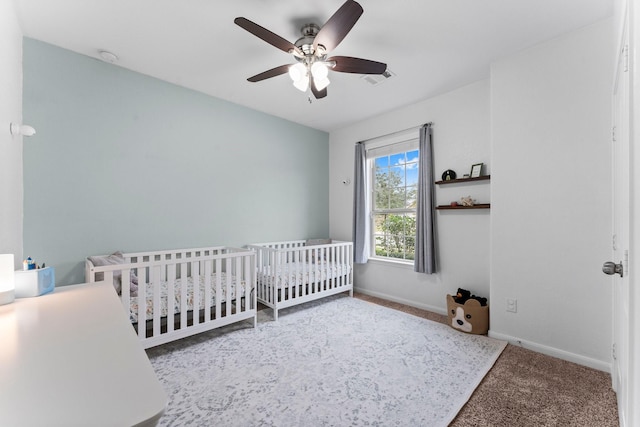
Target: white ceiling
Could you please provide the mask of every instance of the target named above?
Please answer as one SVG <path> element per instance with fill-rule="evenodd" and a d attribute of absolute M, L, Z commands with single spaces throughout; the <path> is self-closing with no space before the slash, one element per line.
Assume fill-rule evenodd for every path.
<path fill-rule="evenodd" d="M 295 62 L 291 56 L 259 39 L 233 23 L 235 17 L 242 16 L 293 42 L 300 36 L 299 29 L 304 23 L 312 22 L 321 26 L 342 4 L 344 0 L 125 0 L 14 0 L 25 36 L 98 58 L 98 49 L 105 49 L 119 56 L 117 65 L 317 129 L 328 131 L 437 95 L 489 76 L 490 63 L 515 52 L 605 18 L 612 14 L 613 0 L 400 0 L 393 1 L 359 0 L 365 12 L 333 54 L 383 61 L 396 76 L 376 86 L 366 83 L 360 75 L 331 72 L 327 98 L 309 102 L 309 95 L 294 89 L 287 74 L 256 83 L 247 82 L 246 78 L 277 66 Z"/>

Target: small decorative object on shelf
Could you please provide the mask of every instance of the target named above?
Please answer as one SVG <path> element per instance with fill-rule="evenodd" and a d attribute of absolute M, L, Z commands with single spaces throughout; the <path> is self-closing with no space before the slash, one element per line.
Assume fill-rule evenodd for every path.
<path fill-rule="evenodd" d="M 450 206 L 455 207 L 459 206 L 458 205 L 458 202 L 454 201 L 452 202 L 451 202 Z"/>
<path fill-rule="evenodd" d="M 34 260 L 30 257 L 29 257 L 23 261 L 23 271 L 32 270 L 36 269 L 36 264 Z"/>
<path fill-rule="evenodd" d="M 483 163 L 480 163 L 472 165 L 470 175 L 471 178 L 476 178 L 481 176 L 482 169 Z"/>
<path fill-rule="evenodd" d="M 448 181 L 455 180 L 457 176 L 456 172 L 450 169 L 449 169 L 442 173 L 442 180 L 444 181 Z"/>
<path fill-rule="evenodd" d="M 461 198 L 461 202 L 462 206 L 471 207 L 469 206 L 474 206 L 475 202 L 476 201 L 469 196 L 465 197 L 463 197 Z"/>

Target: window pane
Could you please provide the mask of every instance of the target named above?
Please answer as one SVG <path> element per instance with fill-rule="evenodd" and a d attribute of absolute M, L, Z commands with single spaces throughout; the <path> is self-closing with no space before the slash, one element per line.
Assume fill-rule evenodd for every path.
<path fill-rule="evenodd" d="M 403 153 L 395 154 L 390 156 L 390 164 L 391 166 L 402 165 L 407 162 L 406 161 L 406 156 L 404 152 Z"/>
<path fill-rule="evenodd" d="M 372 239 L 373 249 L 376 256 L 405 260 L 413 260 L 415 255 L 415 247 L 416 219 L 415 212 L 417 201 L 418 160 L 418 150 L 375 158 L 374 195 L 373 206 L 374 210 Z M 392 214 L 387 210 L 395 210 Z"/>
<path fill-rule="evenodd" d="M 376 236 L 375 239 L 375 252 L 376 256 L 382 256 L 386 257 L 388 254 L 387 246 L 386 243 L 386 239 L 382 236 Z"/>
<path fill-rule="evenodd" d="M 376 256 L 383 256 L 400 259 L 413 260 L 415 251 L 415 235 L 416 229 L 415 214 L 382 214 L 374 216 L 375 232 L 374 231 L 375 250 Z"/>
<path fill-rule="evenodd" d="M 406 187 L 406 208 L 416 209 L 417 207 L 417 186 Z"/>
<path fill-rule="evenodd" d="M 415 214 L 406 214 L 405 217 L 405 232 L 406 236 L 413 237 L 415 238 L 416 233 L 417 229 L 416 222 L 416 218 Z"/>
<path fill-rule="evenodd" d="M 410 151 L 406 153 L 407 161 L 407 163 L 414 162 L 418 162 L 419 152 L 418 150 L 413 150 L 415 151 Z"/>
<path fill-rule="evenodd" d="M 389 165 L 389 160 L 388 156 L 382 156 L 384 157 L 379 157 L 375 159 L 375 166 L 378 167 L 388 167 Z"/>
<path fill-rule="evenodd" d="M 404 164 L 400 166 L 394 166 L 390 168 L 389 183 L 394 186 L 405 186 L 405 169 Z"/>
<path fill-rule="evenodd" d="M 374 209 L 378 210 L 381 209 L 388 209 L 389 205 L 390 191 L 391 191 L 388 184 L 389 180 L 389 172 L 388 168 L 382 168 L 380 169 L 376 168 L 375 180 L 374 184 L 375 204 Z"/>
<path fill-rule="evenodd" d="M 403 209 L 405 206 L 405 187 L 397 187 L 392 189 L 389 200 L 389 209 Z"/>
<path fill-rule="evenodd" d="M 375 196 L 375 209 L 377 210 L 384 209 L 388 209 L 389 205 L 389 190 L 382 190 L 380 191 L 376 191 Z"/>
<path fill-rule="evenodd" d="M 405 253 L 405 258 L 409 260 L 414 260 L 415 256 L 415 234 L 411 235 L 410 237 L 408 234 L 405 238 L 405 248 L 406 246 Z"/>
<path fill-rule="evenodd" d="M 387 166 L 381 166 L 377 164 L 377 160 L 376 162 L 375 169 L 375 173 L 376 175 L 385 173 L 384 174 L 388 173 L 389 169 Z"/>
<path fill-rule="evenodd" d="M 404 215 L 398 215 L 392 214 L 388 216 L 386 224 L 388 229 L 384 230 L 389 234 L 389 243 L 390 251 L 395 253 L 399 251 L 402 252 L 403 241 L 404 231 Z"/>
<path fill-rule="evenodd" d="M 408 163 L 406 169 L 406 185 L 408 186 L 413 185 L 417 185 L 418 181 L 418 170 L 417 163 Z"/>

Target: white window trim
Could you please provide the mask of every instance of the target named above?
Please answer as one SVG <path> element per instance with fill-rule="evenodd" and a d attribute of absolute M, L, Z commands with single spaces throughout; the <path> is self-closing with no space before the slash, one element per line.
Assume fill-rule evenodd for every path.
<path fill-rule="evenodd" d="M 374 184 L 375 170 L 374 159 L 381 156 L 415 150 L 419 149 L 419 137 L 417 129 L 412 129 L 405 132 L 402 132 L 389 137 L 376 138 L 365 143 L 368 175 L 368 188 L 369 238 L 369 260 L 384 264 L 391 265 L 403 268 L 413 268 L 414 264 L 414 260 L 410 260 L 388 257 L 377 256 L 375 249 L 375 226 L 373 205 L 375 198 L 375 191 Z M 408 211 L 401 210 L 402 214 Z"/>
<path fill-rule="evenodd" d="M 387 265 L 391 265 L 395 267 L 409 269 L 413 269 L 414 265 L 414 261 L 388 257 L 383 257 L 375 255 L 376 254 L 371 254 L 368 260 L 373 262 Z"/>

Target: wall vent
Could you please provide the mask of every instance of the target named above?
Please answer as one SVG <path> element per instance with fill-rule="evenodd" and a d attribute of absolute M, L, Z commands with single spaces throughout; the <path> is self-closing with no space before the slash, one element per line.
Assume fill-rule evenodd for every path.
<path fill-rule="evenodd" d="M 377 85 L 393 77 L 395 77 L 395 73 L 394 73 L 387 69 L 383 74 L 366 74 L 361 77 L 363 80 L 371 84 L 372 85 Z"/>

